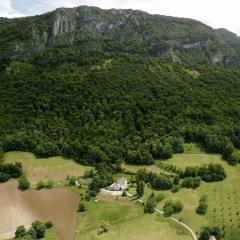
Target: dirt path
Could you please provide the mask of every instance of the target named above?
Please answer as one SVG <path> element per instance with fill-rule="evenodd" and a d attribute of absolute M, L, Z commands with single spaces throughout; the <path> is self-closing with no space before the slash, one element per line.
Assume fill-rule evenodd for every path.
<path fill-rule="evenodd" d="M 194 231 L 193 229 L 192 229 L 187 225 L 173 217 L 169 217 L 169 219 L 170 219 L 177 223 L 183 227 L 188 230 L 188 231 L 191 235 L 193 240 L 198 240 L 197 236 Z M 162 210 L 155 208 L 155 211 L 159 213 L 164 216 L 164 212 Z M 138 202 L 143 203 L 145 203 L 142 200 L 138 199 L 137 200 Z M 130 197 L 133 197 L 133 195 L 129 193 L 126 194 Z"/>

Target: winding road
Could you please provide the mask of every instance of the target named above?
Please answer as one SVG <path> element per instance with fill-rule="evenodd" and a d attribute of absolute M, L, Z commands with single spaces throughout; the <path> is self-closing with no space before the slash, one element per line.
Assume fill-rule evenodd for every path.
<path fill-rule="evenodd" d="M 194 229 L 192 229 L 187 225 L 186 224 L 181 222 L 175 218 L 174 217 L 170 217 L 168 218 L 182 226 L 183 227 L 188 230 L 188 231 L 191 235 L 193 240 L 198 240 L 197 236 L 193 230 Z M 162 210 L 155 208 L 155 211 L 159 213 L 164 216 L 164 212 Z M 145 203 L 142 200 L 138 199 L 137 200 L 138 202 L 143 203 Z M 133 197 L 133 195 L 129 193 L 126 194 L 130 197 Z"/>

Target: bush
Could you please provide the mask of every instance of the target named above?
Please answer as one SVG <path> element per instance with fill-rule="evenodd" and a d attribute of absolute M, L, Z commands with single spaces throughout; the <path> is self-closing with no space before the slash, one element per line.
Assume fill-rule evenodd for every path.
<path fill-rule="evenodd" d="M 163 209 L 164 213 L 164 214 L 166 217 L 170 217 L 174 212 L 174 210 L 172 206 L 170 205 L 164 205 Z"/>
<path fill-rule="evenodd" d="M 39 239 L 44 238 L 46 229 L 45 224 L 44 224 L 39 221 L 36 221 L 32 223 L 32 227 L 36 232 L 36 238 Z"/>
<path fill-rule="evenodd" d="M 204 196 L 199 200 L 199 204 L 196 210 L 196 213 L 200 215 L 204 215 L 206 213 L 208 206 L 207 202 L 207 198 L 208 197 Z"/>
<path fill-rule="evenodd" d="M 170 201 L 167 201 L 164 206 L 163 208 L 165 216 L 169 216 L 168 217 L 172 215 L 174 213 L 176 214 L 181 212 L 183 208 L 183 204 L 179 201 L 174 202 Z"/>
<path fill-rule="evenodd" d="M 183 179 L 182 183 L 182 187 L 195 189 L 199 187 L 201 183 L 201 178 L 199 177 L 187 177 Z"/>
<path fill-rule="evenodd" d="M 179 186 L 178 185 L 174 185 L 174 186 L 171 190 L 172 193 L 177 193 L 179 190 Z"/>
<path fill-rule="evenodd" d="M 100 227 L 100 228 L 98 232 L 99 235 L 103 233 L 105 233 L 109 231 L 110 230 L 110 226 L 107 222 L 103 221 L 102 220 Z"/>
<path fill-rule="evenodd" d="M 210 227 L 205 227 L 201 233 L 199 239 L 200 240 L 209 240 L 210 236 L 214 236 L 217 240 L 219 240 L 223 239 L 224 234 L 219 227 L 215 227 L 209 228 Z"/>
<path fill-rule="evenodd" d="M 144 206 L 144 213 L 153 213 L 155 210 L 156 204 L 157 206 L 157 201 L 153 192 L 149 197 L 147 201 Z"/>
<path fill-rule="evenodd" d="M 93 178 L 94 176 L 94 171 L 92 170 L 86 170 L 84 173 L 83 178 Z"/>
<path fill-rule="evenodd" d="M 18 183 L 18 189 L 22 191 L 24 191 L 30 188 L 30 183 L 25 176 L 23 176 L 19 178 Z"/>
<path fill-rule="evenodd" d="M 152 186 L 154 188 L 160 190 L 168 190 L 172 188 L 173 187 L 173 183 L 170 177 L 159 175 L 160 176 L 156 176 L 153 181 Z"/>
<path fill-rule="evenodd" d="M 86 210 L 85 204 L 83 203 L 79 203 L 78 210 L 78 212 L 85 212 Z"/>
<path fill-rule="evenodd" d="M 45 225 L 46 229 L 49 229 L 53 227 L 53 223 L 51 221 L 47 221 L 46 223 L 45 221 Z"/>
<path fill-rule="evenodd" d="M 0 183 L 3 183 L 8 181 L 11 177 L 9 174 L 6 174 L 2 172 L 0 172 Z"/>
<path fill-rule="evenodd" d="M 127 194 L 126 190 L 123 190 L 122 195 L 122 197 L 126 197 L 127 195 Z"/>
<path fill-rule="evenodd" d="M 49 189 L 53 188 L 53 182 L 50 180 L 46 182 L 41 181 L 37 183 L 36 188 L 38 190 L 45 189 L 43 188 Z"/>
<path fill-rule="evenodd" d="M 25 236 L 27 232 L 26 231 L 25 227 L 23 226 L 19 226 L 16 230 L 15 234 L 15 238 L 21 238 Z"/>

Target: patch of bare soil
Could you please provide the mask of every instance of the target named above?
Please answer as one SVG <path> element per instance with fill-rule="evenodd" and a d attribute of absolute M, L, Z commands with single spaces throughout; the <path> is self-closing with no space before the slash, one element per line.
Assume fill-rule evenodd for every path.
<path fill-rule="evenodd" d="M 74 240 L 76 216 L 77 208 L 79 200 L 76 194 L 67 189 L 59 188 L 48 190 L 43 190 L 39 191 L 31 190 L 24 192 L 18 191 L 16 182 L 9 182 L 1 185 L 0 186 L 0 240 L 14 237 L 15 230 L 18 226 L 23 225 L 26 227 L 30 227 L 31 223 L 36 220 L 45 221 L 51 220 L 54 225 L 54 229 L 60 240 Z"/>

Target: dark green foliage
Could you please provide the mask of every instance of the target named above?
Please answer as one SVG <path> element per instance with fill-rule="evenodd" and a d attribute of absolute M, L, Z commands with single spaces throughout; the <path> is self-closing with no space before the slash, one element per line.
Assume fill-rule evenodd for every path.
<path fill-rule="evenodd" d="M 49 229 L 53 227 L 53 223 L 50 221 L 45 222 L 44 224 L 47 230 L 48 229 Z"/>
<path fill-rule="evenodd" d="M 139 170 L 136 175 L 136 179 L 138 179 L 138 181 L 142 181 L 150 184 L 152 188 L 159 190 L 170 190 L 173 186 L 173 181 L 171 177 L 166 175 L 162 175 L 151 172 L 147 172 L 146 170 Z"/>
<path fill-rule="evenodd" d="M 179 201 L 174 202 L 170 201 L 168 201 L 164 204 L 163 209 L 165 216 L 169 217 L 170 216 L 175 213 L 176 214 L 181 212 L 183 208 L 183 204 Z"/>
<path fill-rule="evenodd" d="M 229 50 L 234 47 L 224 44 L 226 36 L 194 21 L 189 20 L 147 15 L 139 12 L 131 12 L 141 26 L 136 26 L 134 21 L 127 21 L 122 13 L 116 14 L 106 11 L 89 8 L 86 14 L 81 7 L 79 13 L 83 18 L 89 15 L 97 20 L 102 19 L 106 26 L 119 18 L 126 23 L 125 28 L 114 23 L 114 29 L 104 32 L 105 27 L 98 29 L 91 25 L 87 27 L 77 18 L 77 30 L 72 33 L 66 33 L 64 38 L 52 35 L 52 31 L 49 32 L 48 45 L 41 41 L 44 31 L 48 32 L 57 12 L 34 18 L 8 20 L 0 19 L 0 36 L 5 36 L 0 39 L 0 87 L 0 115 L 0 146 L 4 152 L 13 150 L 30 151 L 41 157 L 60 155 L 75 159 L 78 163 L 95 165 L 101 162 L 115 164 L 124 161 L 134 164 L 152 164 L 155 159 L 168 159 L 175 153 L 183 152 L 183 140 L 197 142 L 208 151 L 220 153 L 232 165 L 239 161 L 233 156 L 234 148 L 240 148 L 240 108 L 238 100 L 240 96 L 240 73 L 238 69 L 216 66 L 210 64 L 218 51 L 223 52 L 234 66 L 240 55 L 236 53 L 232 57 Z M 182 64 L 162 62 L 159 57 L 172 61 L 171 49 Z M 200 44 L 199 49 L 192 50 L 184 47 L 196 42 Z M 33 31 L 38 36 L 39 42 L 32 35 Z M 228 64 L 223 60 L 219 64 Z M 145 19 L 143 24 L 141 16 Z M 240 46 L 237 42 L 234 46 Z"/>
<path fill-rule="evenodd" d="M 38 190 L 45 189 L 43 188 L 48 189 L 54 188 L 53 187 L 53 182 L 51 181 L 43 182 L 45 181 L 41 181 L 37 183 L 36 188 Z"/>
<path fill-rule="evenodd" d="M 39 239 L 44 238 L 46 229 L 45 224 L 40 222 L 41 221 L 36 221 L 32 223 L 32 227 L 36 232 L 36 238 Z"/>
<path fill-rule="evenodd" d="M 206 166 L 196 167 L 186 167 L 185 172 L 184 170 L 183 176 L 188 177 L 200 177 L 203 181 L 208 182 L 215 182 L 224 180 L 226 178 L 226 174 L 224 169 L 221 164 L 210 164 Z"/>
<path fill-rule="evenodd" d="M 223 239 L 223 235 L 224 235 L 220 228 L 219 227 L 215 227 L 209 228 L 211 227 L 207 227 L 205 228 L 204 228 L 200 235 L 199 240 L 209 240 L 210 236 L 214 236 L 217 240 L 219 240 Z"/>
<path fill-rule="evenodd" d="M 30 238 L 34 240 L 38 238 L 37 237 L 36 238 L 37 234 L 36 230 L 32 227 L 28 230 L 27 234 Z"/>
<path fill-rule="evenodd" d="M 0 165 L 3 160 L 4 158 L 4 152 L 2 148 L 0 146 Z"/>
<path fill-rule="evenodd" d="M 196 213 L 200 215 L 204 215 L 207 211 L 208 206 L 207 202 L 207 198 L 208 197 L 204 196 L 199 200 L 199 204 L 196 210 Z"/>
<path fill-rule="evenodd" d="M 171 190 L 172 193 L 177 193 L 179 191 L 180 187 L 178 185 L 174 185 L 172 189 Z"/>
<path fill-rule="evenodd" d="M 141 198 L 144 194 L 144 184 L 142 180 L 140 180 L 137 176 L 136 181 L 136 191 L 138 198 Z"/>
<path fill-rule="evenodd" d="M 94 171 L 92 170 L 86 170 L 84 173 L 83 177 L 86 178 L 93 178 L 94 176 Z"/>
<path fill-rule="evenodd" d="M 18 189 L 21 189 L 19 190 L 24 191 L 30 188 L 30 183 L 27 179 L 26 176 L 21 176 L 18 180 Z"/>
<path fill-rule="evenodd" d="M 78 207 L 78 212 L 85 212 L 86 210 L 86 208 L 85 204 L 81 202 Z"/>
<path fill-rule="evenodd" d="M 20 238 L 25 236 L 26 234 L 26 228 L 23 226 L 19 226 L 16 230 L 15 234 L 15 238 Z"/>
<path fill-rule="evenodd" d="M 8 174 L 6 174 L 2 172 L 0 172 L 0 183 L 2 183 L 6 182 L 10 179 L 10 175 Z"/>
<path fill-rule="evenodd" d="M 157 204 L 157 200 L 153 192 L 148 198 L 147 201 L 144 206 L 144 213 L 153 213 L 155 210 L 155 208 Z"/>
<path fill-rule="evenodd" d="M 22 173 L 23 173 L 22 168 L 22 167 L 21 163 L 9 164 L 1 164 L 0 162 L 0 182 L 5 182 L 12 178 L 17 178 L 21 177 Z"/>
<path fill-rule="evenodd" d="M 96 172 L 95 176 L 89 186 L 89 189 L 94 192 L 99 192 L 101 188 L 103 188 L 109 186 L 113 183 L 113 167 L 104 163 L 99 163 L 96 167 L 97 172 Z"/>
<path fill-rule="evenodd" d="M 163 209 L 164 213 L 164 214 L 166 217 L 170 217 L 174 212 L 174 210 L 172 206 L 170 205 L 164 205 Z"/>
<path fill-rule="evenodd" d="M 201 183 L 201 178 L 199 177 L 187 177 L 183 179 L 182 182 L 182 187 L 186 188 L 190 188 L 195 189 L 199 187 Z"/>
<path fill-rule="evenodd" d="M 165 176 L 160 175 L 155 177 L 152 183 L 152 187 L 159 190 L 168 190 L 172 188 L 173 187 L 173 183 L 172 179 L 166 176 Z"/>

